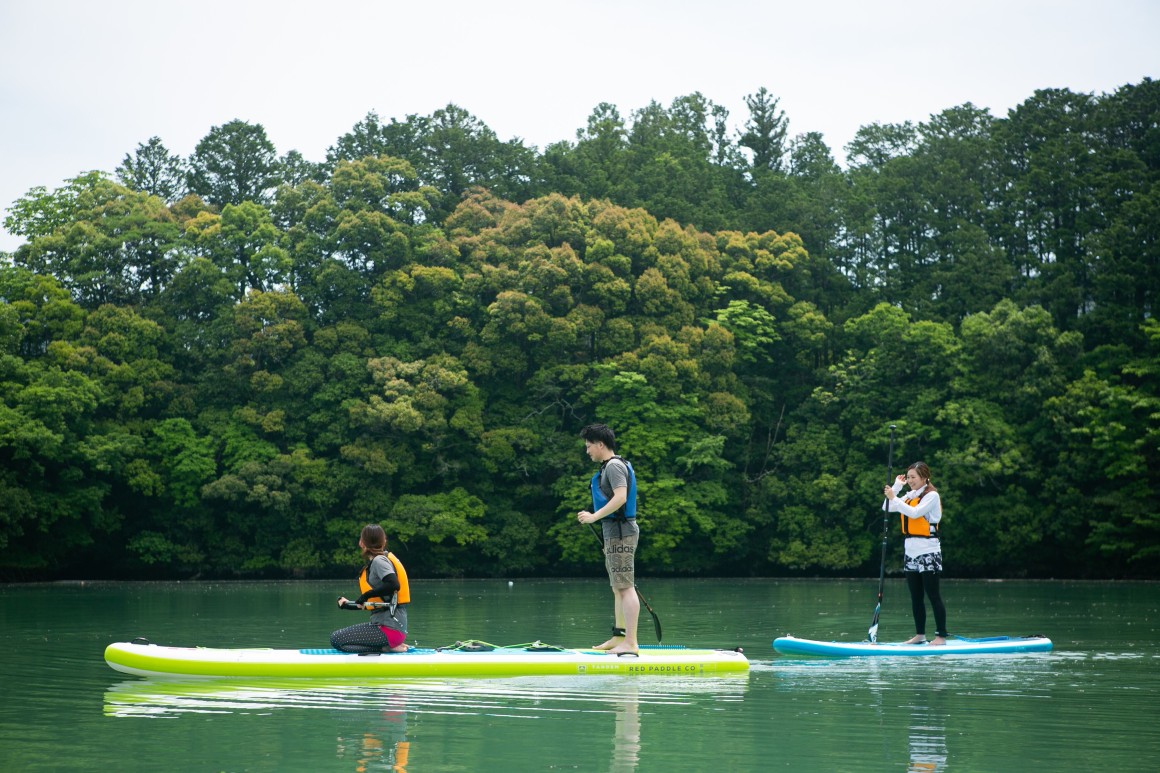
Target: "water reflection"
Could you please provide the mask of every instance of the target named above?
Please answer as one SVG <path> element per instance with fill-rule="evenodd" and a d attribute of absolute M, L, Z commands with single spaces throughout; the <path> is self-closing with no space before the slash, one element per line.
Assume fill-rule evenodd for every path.
<path fill-rule="evenodd" d="M 1023 706 L 1030 700 L 1051 700 L 1057 672 L 1064 657 L 1045 653 L 986 656 L 940 657 L 937 662 L 897 658 L 854 658 L 838 659 L 778 658 L 755 672 L 759 678 L 768 671 L 775 679 L 775 690 L 784 694 L 790 705 L 847 705 L 859 707 L 852 714 L 861 721 L 839 728 L 827 721 L 805 721 L 797 736 L 818 744 L 840 732 L 844 744 L 882 756 L 873 762 L 884 767 L 903 768 L 912 773 L 944 773 L 954 755 L 979 755 L 992 750 L 952 749 L 956 738 L 978 734 L 980 726 L 1005 727 L 1014 701 Z M 947 727 L 953 722 L 957 731 L 948 740 Z"/>
<path fill-rule="evenodd" d="M 407 714 L 404 701 L 397 696 L 384 696 L 383 709 L 378 718 L 383 722 L 372 732 L 365 732 L 349 735 L 338 735 L 336 757 L 339 761 L 353 759 L 355 773 L 366 773 L 370 771 L 393 771 L 397 773 L 405 773 L 410 753 L 410 743 L 407 739 Z"/>
<path fill-rule="evenodd" d="M 367 773 L 371 771 L 392 771 L 396 773 L 405 773 L 410 751 L 410 741 L 394 739 L 388 744 L 375 733 L 364 733 L 357 738 L 338 737 L 337 759 L 342 760 L 354 758 L 356 773 Z"/>
<path fill-rule="evenodd" d="M 639 733 L 639 707 L 741 700 L 748 685 L 747 674 L 707 677 L 642 680 L 620 677 L 524 677 L 508 679 L 394 681 L 369 684 L 353 681 L 287 680 L 172 680 L 130 679 L 109 686 L 104 695 L 104 714 L 111 717 L 173 718 L 189 713 L 247 714 L 310 709 L 341 711 L 367 711 L 427 714 L 468 714 L 538 718 L 562 712 L 614 711 L 625 739 Z"/>
<path fill-rule="evenodd" d="M 866 689 L 881 691 L 919 686 L 935 691 L 963 688 L 975 694 L 1012 695 L 1045 694 L 1057 665 L 1070 655 L 1063 653 L 1012 653 L 982 656 L 948 655 L 939 657 L 936 662 L 919 664 L 908 658 L 803 658 L 779 657 L 762 667 L 750 667 L 754 671 L 769 669 L 776 675 L 780 689 L 817 688 L 842 691 Z"/>
<path fill-rule="evenodd" d="M 946 718 L 944 714 L 925 710 L 912 712 L 908 739 L 909 757 L 908 773 L 939 773 L 945 770 L 947 765 Z"/>
<path fill-rule="evenodd" d="M 230 715 L 266 717 L 284 712 L 342 712 L 341 723 L 359 730 L 337 735 L 336 756 L 341 768 L 359 771 L 404 771 L 411 759 L 422 761 L 430 738 L 414 737 L 407 720 L 422 715 L 473 716 L 502 721 L 555 718 L 576 727 L 575 722 L 586 722 L 587 732 L 608 733 L 607 769 L 613 773 L 636 772 L 641 759 L 642 735 L 648 735 L 649 715 L 674 710 L 689 714 L 719 703 L 743 701 L 749 682 L 747 673 L 720 676 L 644 680 L 620 677 L 524 677 L 509 679 L 416 680 L 369 684 L 354 681 L 282 680 L 170 680 L 131 679 L 111 685 L 104 693 L 104 715 L 119 718 L 175 719 L 195 715 Z"/>
<path fill-rule="evenodd" d="M 614 724 L 615 728 L 610 769 L 611 773 L 630 773 L 636 770 L 639 760 L 641 745 L 641 725 L 639 707 L 639 691 L 635 683 L 617 695 L 618 702 Z"/>
<path fill-rule="evenodd" d="M 287 709 L 326 709 L 336 711 L 376 711 L 387 705 L 400 712 L 404 710 L 403 697 L 387 692 L 365 689 L 360 683 L 278 682 L 213 681 L 159 681 L 134 679 L 111 685 L 105 692 L 104 714 L 111 717 L 176 718 L 186 714 L 255 714 L 266 715 Z"/>

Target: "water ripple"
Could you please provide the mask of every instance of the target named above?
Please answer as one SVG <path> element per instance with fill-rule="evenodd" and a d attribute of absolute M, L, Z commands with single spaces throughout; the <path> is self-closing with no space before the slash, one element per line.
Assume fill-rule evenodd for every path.
<path fill-rule="evenodd" d="M 429 680 L 369 686 L 363 683 L 322 683 L 315 681 L 256 682 L 127 680 L 108 687 L 104 697 L 105 715 L 117 717 L 171 717 L 186 713 L 266 713 L 285 710 L 378 711 L 489 715 L 530 718 L 568 712 L 612 712 L 628 703 L 646 709 L 651 706 L 690 706 L 743 700 L 749 677 L 741 675 L 683 680 L 651 680 L 647 683 L 615 677 L 571 677 L 498 680 Z"/>

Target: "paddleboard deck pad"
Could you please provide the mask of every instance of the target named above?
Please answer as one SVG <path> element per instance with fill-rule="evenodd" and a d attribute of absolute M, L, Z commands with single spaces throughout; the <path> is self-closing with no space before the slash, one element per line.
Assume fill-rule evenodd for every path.
<path fill-rule="evenodd" d="M 492 677 L 554 675 L 694 676 L 747 671 L 750 665 L 741 651 L 686 648 L 668 645 L 642 646 L 638 656 L 616 655 L 598 650 L 562 648 L 537 642 L 521 645 L 499 646 L 473 641 L 436 649 L 413 648 L 403 653 L 351 654 L 332 649 L 310 649 L 220 648 L 164 646 L 139 640 L 111 643 L 104 652 L 107 665 L 122 673 L 148 677 L 271 677 L 296 678 L 391 677 Z"/>
<path fill-rule="evenodd" d="M 1052 650 L 1053 644 L 1049 638 L 1037 635 L 1021 637 L 1001 636 L 975 639 L 951 636 L 944 645 L 888 643 L 817 641 L 788 635 L 774 640 L 773 647 L 777 652 L 787 655 L 803 655 L 829 657 L 906 657 L 1047 652 Z"/>

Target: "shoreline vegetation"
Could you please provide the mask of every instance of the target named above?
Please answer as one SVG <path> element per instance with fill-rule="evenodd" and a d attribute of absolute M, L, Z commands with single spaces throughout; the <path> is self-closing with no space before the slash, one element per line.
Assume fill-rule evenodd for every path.
<path fill-rule="evenodd" d="M 852 577 L 877 571 L 889 424 L 896 424 L 895 473 L 920 458 L 939 471 L 951 578 L 1160 579 L 1160 83 L 1147 79 L 1101 96 L 1045 88 L 1000 118 L 967 102 L 918 124 L 864 125 L 838 162 L 820 134 L 790 135 L 789 120 L 766 88 L 748 97 L 741 127 L 700 93 L 622 114 L 601 103 L 574 139 L 539 148 L 504 140 L 460 106 L 384 121 L 371 112 L 315 162 L 275 148 L 260 125 L 237 120 L 212 128 L 187 159 L 171 154 L 157 136 L 138 145 L 114 172 L 86 171 L 56 189 L 35 188 L 8 208 L 4 227 L 25 240 L 0 266 L 0 580 L 345 578 L 358 560 L 346 542 L 364 523 L 380 522 L 416 577 L 546 578 L 583 575 L 599 567 L 600 553 L 570 516 L 585 506 L 590 468 L 577 432 L 594 421 L 611 424 L 640 477 L 641 566 L 650 576 Z"/>

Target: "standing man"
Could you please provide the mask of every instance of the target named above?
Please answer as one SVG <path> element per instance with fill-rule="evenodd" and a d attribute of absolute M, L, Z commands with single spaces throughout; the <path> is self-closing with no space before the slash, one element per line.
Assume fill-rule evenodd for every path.
<path fill-rule="evenodd" d="M 588 457 L 602 466 L 592 478 L 590 485 L 594 511 L 580 511 L 576 517 L 583 525 L 602 521 L 605 563 L 614 596 L 615 620 L 611 638 L 594 648 L 617 654 L 638 654 L 637 627 L 640 605 L 635 586 L 634 559 L 639 539 L 639 530 L 636 520 L 636 480 L 632 465 L 615 454 L 616 442 L 614 432 L 604 424 L 593 424 L 583 428 L 580 434 L 584 440 Z"/>

